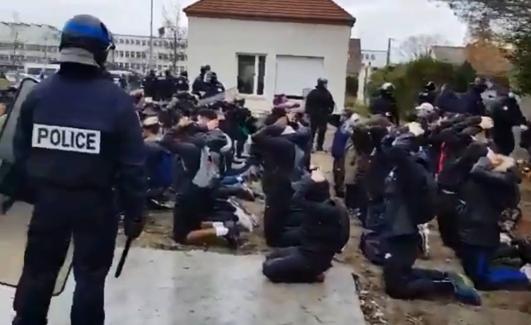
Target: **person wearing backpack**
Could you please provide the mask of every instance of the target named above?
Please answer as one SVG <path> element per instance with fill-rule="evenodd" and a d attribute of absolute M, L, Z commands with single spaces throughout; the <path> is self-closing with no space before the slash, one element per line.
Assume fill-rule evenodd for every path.
<path fill-rule="evenodd" d="M 420 299 L 429 297 L 446 296 L 454 297 L 461 302 L 468 304 L 481 305 L 480 297 L 474 289 L 466 284 L 462 276 L 452 273 L 414 268 L 418 253 L 419 244 L 421 239 L 418 232 L 418 225 L 428 223 L 435 215 L 436 200 L 437 194 L 435 180 L 428 170 L 426 162 L 417 154 L 419 150 L 418 140 L 411 132 L 395 136 L 390 135 L 382 140 L 382 147 L 386 158 L 392 164 L 393 168 L 386 180 L 386 188 L 384 196 L 385 208 L 383 231 L 385 250 L 383 273 L 384 281 L 387 294 L 396 299 Z"/>

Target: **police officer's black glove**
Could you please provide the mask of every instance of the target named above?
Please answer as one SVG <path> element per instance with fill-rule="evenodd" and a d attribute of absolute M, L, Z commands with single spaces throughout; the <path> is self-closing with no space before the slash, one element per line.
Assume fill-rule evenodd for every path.
<path fill-rule="evenodd" d="M 124 221 L 124 229 L 125 235 L 129 238 L 135 239 L 139 237 L 141 234 L 144 228 L 145 222 L 145 218 L 138 219 L 134 219 L 134 220 L 126 218 Z"/>

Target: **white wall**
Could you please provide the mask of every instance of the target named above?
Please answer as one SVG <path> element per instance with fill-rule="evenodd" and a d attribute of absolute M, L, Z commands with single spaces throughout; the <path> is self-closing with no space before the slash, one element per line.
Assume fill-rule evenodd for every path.
<path fill-rule="evenodd" d="M 346 71 L 348 56 L 348 48 L 351 30 L 350 26 L 324 25 L 258 21 L 189 17 L 188 45 L 188 69 L 191 79 L 196 77 L 202 65 L 210 64 L 226 88 L 237 87 L 237 54 L 266 54 L 265 96 L 246 96 L 249 107 L 258 110 L 271 108 L 275 89 L 276 55 L 286 55 L 324 57 L 324 63 L 325 77 L 329 79 L 329 88 L 333 95 L 339 109 L 344 108 Z"/>

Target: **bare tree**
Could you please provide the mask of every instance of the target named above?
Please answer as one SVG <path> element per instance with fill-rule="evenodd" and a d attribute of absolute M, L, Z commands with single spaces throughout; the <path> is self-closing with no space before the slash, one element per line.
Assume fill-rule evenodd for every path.
<path fill-rule="evenodd" d="M 440 35 L 433 35 L 423 34 L 421 35 L 411 36 L 404 40 L 400 45 L 400 50 L 403 56 L 409 59 L 413 60 L 429 56 L 430 54 L 431 47 L 435 45 L 445 45 L 449 42 L 442 36 Z"/>
<path fill-rule="evenodd" d="M 184 60 L 184 51 L 181 51 L 184 47 L 186 36 L 186 29 L 180 26 L 181 18 L 181 7 L 178 0 L 168 0 L 163 6 L 163 26 L 159 30 L 159 34 L 161 37 L 165 35 L 171 36 L 172 40 L 170 43 L 173 54 L 172 63 L 174 72 L 177 72 L 177 64 L 180 59 Z"/>

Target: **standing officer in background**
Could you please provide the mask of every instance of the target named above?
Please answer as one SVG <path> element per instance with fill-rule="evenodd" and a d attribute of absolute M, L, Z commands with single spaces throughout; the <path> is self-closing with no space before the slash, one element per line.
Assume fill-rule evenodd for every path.
<path fill-rule="evenodd" d="M 71 314 L 71 325 L 104 325 L 104 291 L 105 279 L 112 263 L 119 221 L 113 190 L 117 190 L 125 216 L 124 225 L 127 237 L 136 238 L 142 233 L 145 200 L 144 147 L 139 123 L 130 96 L 103 76 L 108 51 L 114 47 L 111 34 L 99 19 L 88 15 L 79 15 L 68 21 L 63 29 L 60 46 L 60 71 L 35 87 L 23 104 L 14 141 L 16 163 L 23 171 L 34 196 L 34 212 L 30 223 L 23 272 L 15 295 L 14 308 L 17 313 L 13 325 L 46 325 L 50 301 L 58 273 L 65 259 L 71 238 L 74 244 L 73 269 L 76 283 Z"/>
<path fill-rule="evenodd" d="M 398 108 L 396 99 L 394 95 L 395 89 L 394 85 L 392 83 L 386 82 L 381 87 L 379 91 L 379 95 L 371 101 L 370 107 L 369 109 L 371 114 L 376 115 L 380 115 L 385 117 L 395 124 L 398 125 L 400 121 L 399 116 Z"/>
<path fill-rule="evenodd" d="M 186 71 L 181 71 L 179 76 L 180 77 L 176 78 L 175 84 L 176 82 L 176 87 L 177 93 L 184 92 L 188 92 L 190 89 L 188 77 L 188 72 Z"/>
<path fill-rule="evenodd" d="M 317 132 L 318 134 L 316 150 L 319 151 L 323 151 L 323 146 L 325 138 L 325 135 L 329 118 L 333 111 L 335 106 L 334 100 L 331 94 L 328 90 L 328 79 L 320 78 L 317 82 L 317 86 L 309 93 L 306 99 L 306 106 L 305 110 L 310 118 L 311 130 L 312 135 L 311 140 L 312 146 Z"/>

